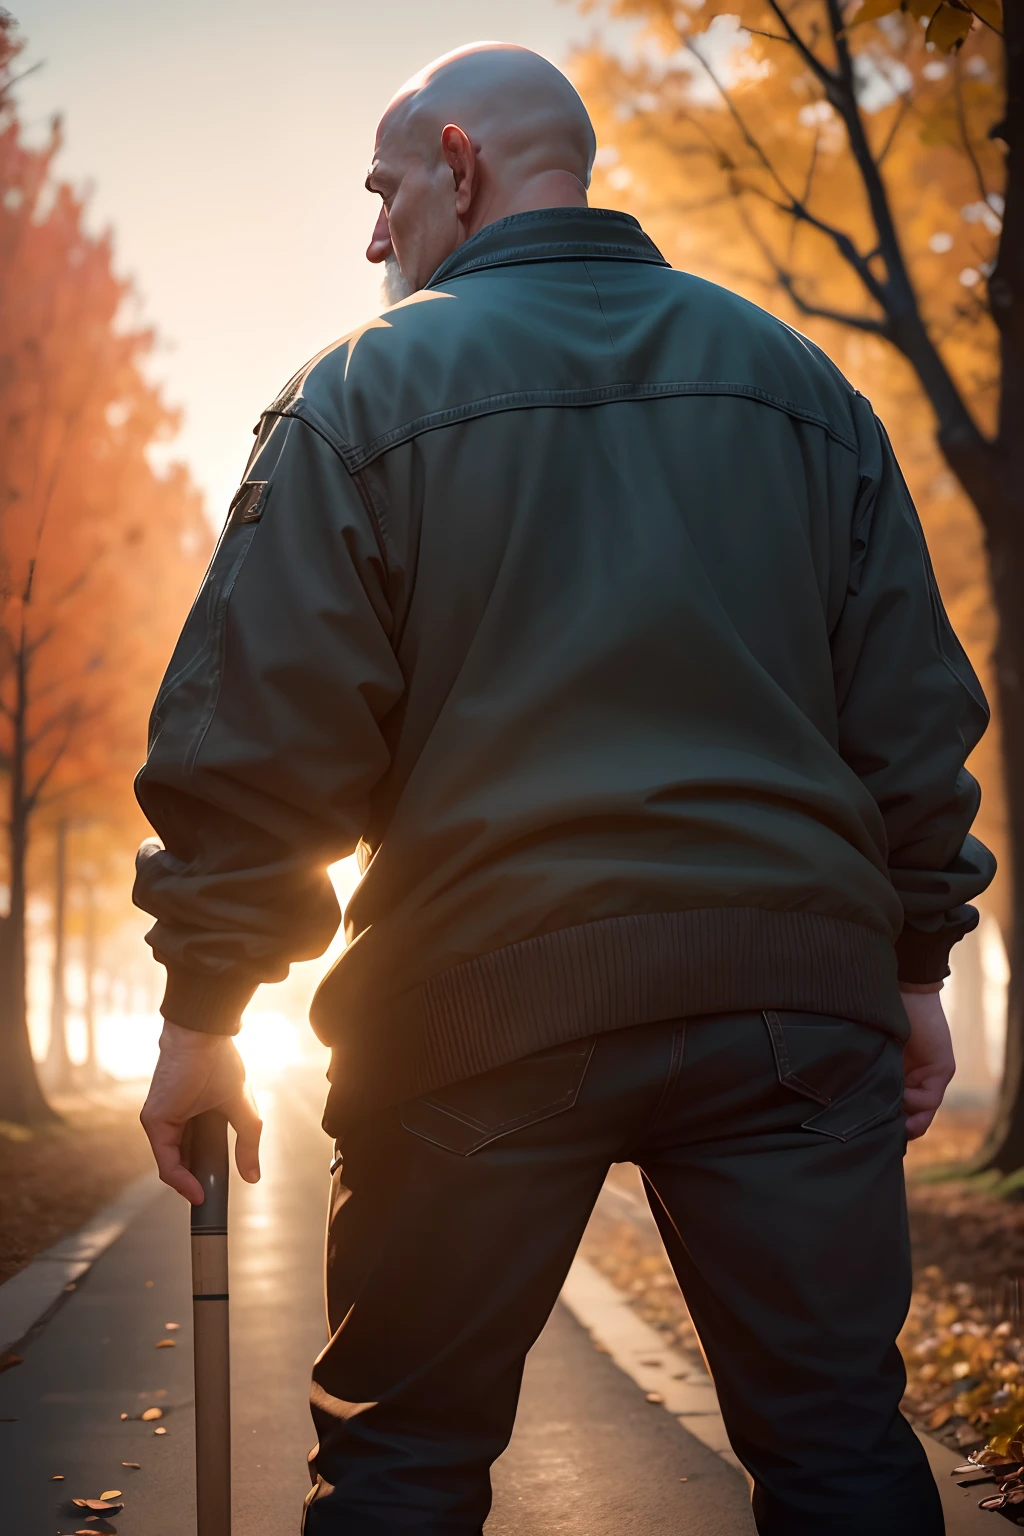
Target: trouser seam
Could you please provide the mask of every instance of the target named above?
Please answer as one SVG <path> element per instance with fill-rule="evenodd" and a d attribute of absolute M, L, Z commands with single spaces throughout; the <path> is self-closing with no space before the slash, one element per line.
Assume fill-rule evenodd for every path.
<path fill-rule="evenodd" d="M 650 1121 L 645 1123 L 642 1134 L 645 1140 L 657 1129 L 681 1073 L 685 1054 L 686 1021 L 682 1020 L 674 1024 L 670 1060 L 662 1090 Z M 627 1149 L 619 1160 L 637 1162 L 636 1145 L 639 1137 L 633 1136 Z"/>

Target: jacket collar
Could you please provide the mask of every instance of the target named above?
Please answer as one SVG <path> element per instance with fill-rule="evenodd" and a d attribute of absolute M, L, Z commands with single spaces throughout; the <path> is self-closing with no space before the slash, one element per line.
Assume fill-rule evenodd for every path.
<path fill-rule="evenodd" d="M 479 269 L 520 263 L 557 260 L 611 259 L 670 265 L 631 215 L 612 210 L 584 208 L 560 208 L 536 210 L 512 215 L 484 227 L 449 256 L 432 275 L 425 287 L 429 290 L 465 273 Z"/>

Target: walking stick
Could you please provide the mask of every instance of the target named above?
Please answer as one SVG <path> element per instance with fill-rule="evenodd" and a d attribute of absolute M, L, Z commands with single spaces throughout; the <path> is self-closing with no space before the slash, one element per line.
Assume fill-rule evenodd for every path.
<path fill-rule="evenodd" d="M 230 1536 L 231 1512 L 229 1326 L 227 1230 L 228 1205 L 228 1150 L 226 1118 L 216 1110 L 202 1113 L 189 1122 L 188 1167 L 204 1188 L 205 1202 L 191 1211 L 191 1251 L 193 1290 L 197 1519 L 197 1536 Z"/>

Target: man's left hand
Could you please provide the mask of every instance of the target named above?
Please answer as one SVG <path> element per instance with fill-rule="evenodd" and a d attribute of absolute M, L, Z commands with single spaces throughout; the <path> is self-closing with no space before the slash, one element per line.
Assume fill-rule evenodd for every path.
<path fill-rule="evenodd" d="M 182 1161 L 182 1139 L 187 1121 L 206 1110 L 220 1110 L 236 1131 L 235 1158 L 239 1173 L 247 1182 L 254 1183 L 260 1179 L 259 1146 L 262 1124 L 246 1080 L 245 1067 L 231 1036 L 203 1034 L 166 1021 L 161 1035 L 160 1055 L 140 1118 L 151 1145 L 161 1179 L 195 1206 L 204 1203 L 204 1190 Z"/>

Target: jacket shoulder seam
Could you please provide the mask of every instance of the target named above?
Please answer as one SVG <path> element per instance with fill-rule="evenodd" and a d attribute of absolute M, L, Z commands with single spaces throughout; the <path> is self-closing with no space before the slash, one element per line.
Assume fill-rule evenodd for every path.
<path fill-rule="evenodd" d="M 624 383 L 584 389 L 518 391 L 483 397 L 422 415 L 358 446 L 343 443 L 335 434 L 327 437 L 353 474 L 383 454 L 423 434 L 482 416 L 524 409 L 589 407 L 612 403 L 675 396 L 730 396 L 749 399 L 822 429 L 841 446 L 857 453 L 856 439 L 841 432 L 825 415 L 752 385 L 726 381 L 665 381 L 654 384 Z M 307 418 L 312 409 L 304 402 L 296 402 L 288 410 Z M 325 422 L 315 429 L 330 432 Z"/>
<path fill-rule="evenodd" d="M 390 573 L 391 563 L 389 559 L 387 533 L 369 487 L 361 471 L 369 461 L 360 462 L 358 452 L 341 437 L 309 402 L 300 397 L 281 407 L 271 407 L 264 414 L 298 419 L 307 425 L 321 437 L 338 457 L 352 480 L 369 515 L 373 531 L 386 571 Z"/>
<path fill-rule="evenodd" d="M 358 450 L 348 443 L 304 397 L 298 397 L 280 406 L 276 403 L 265 411 L 263 415 L 277 415 L 301 420 L 320 436 L 342 461 L 348 472 L 354 475 L 357 469 Z"/>

